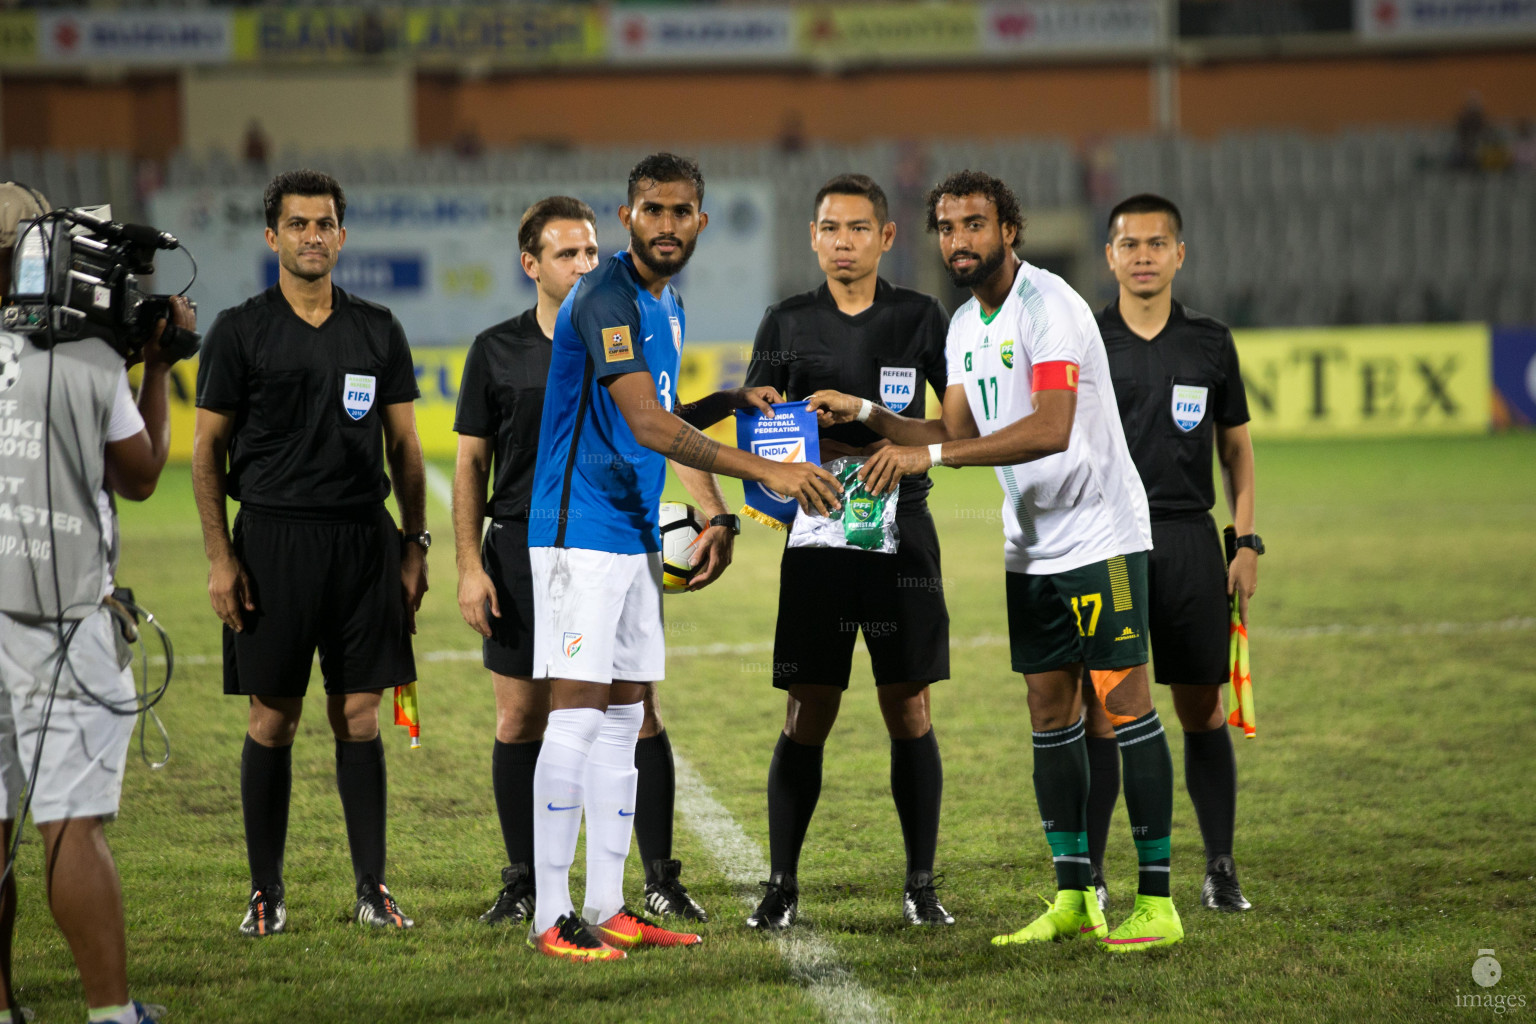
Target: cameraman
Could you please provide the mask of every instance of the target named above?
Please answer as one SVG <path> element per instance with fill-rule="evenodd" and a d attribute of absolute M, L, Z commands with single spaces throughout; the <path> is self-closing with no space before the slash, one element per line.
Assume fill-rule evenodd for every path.
<path fill-rule="evenodd" d="M 76 959 L 92 1022 L 153 1022 L 162 1011 L 128 999 L 124 919 L 119 878 L 103 833 L 103 821 L 116 816 L 136 704 L 132 673 L 118 657 L 117 623 L 102 602 L 110 592 L 117 545 L 108 491 L 139 502 L 153 494 L 169 449 L 167 382 L 170 364 L 160 354 L 161 321 L 143 352 L 144 372 L 137 406 L 130 395 L 124 359 L 107 341 L 92 338 L 41 348 L 27 335 L 0 333 L 0 814 L 4 840 L 0 870 L 4 870 L 22 791 L 30 790 L 30 810 L 45 844 L 46 886 L 51 910 Z M 41 198 L 15 184 L 0 184 L 0 293 L 9 294 L 12 253 L 20 226 L 43 213 Z M 0 898 L 0 1024 L 11 1020 L 10 947 L 16 904 L 15 878 L 8 874 Z M 185 299 L 172 299 L 172 322 L 191 330 L 196 320 Z"/>

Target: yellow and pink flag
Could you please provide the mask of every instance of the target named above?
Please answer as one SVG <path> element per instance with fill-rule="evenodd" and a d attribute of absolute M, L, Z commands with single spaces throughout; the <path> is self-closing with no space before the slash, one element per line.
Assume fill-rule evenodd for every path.
<path fill-rule="evenodd" d="M 409 728 L 410 748 L 415 749 L 420 747 L 420 722 L 417 695 L 417 685 L 414 681 L 406 685 L 394 687 L 394 724 Z"/>

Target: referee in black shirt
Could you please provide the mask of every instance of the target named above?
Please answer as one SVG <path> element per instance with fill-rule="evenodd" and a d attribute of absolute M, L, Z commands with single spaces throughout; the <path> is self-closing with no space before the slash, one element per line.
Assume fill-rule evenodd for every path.
<path fill-rule="evenodd" d="M 891 786 L 904 836 L 907 865 L 903 916 L 914 926 L 954 923 L 935 896 L 933 871 L 942 792 L 942 762 L 930 721 L 928 685 L 949 676 L 948 625 L 937 535 L 925 501 L 931 483 L 925 472 L 902 479 L 898 507 L 899 549 L 895 554 L 787 547 L 783 555 L 773 666 L 773 685 L 788 692 L 786 720 L 768 774 L 771 875 L 764 898 L 747 923 L 763 931 L 788 928 L 798 915 L 797 861 L 819 797 L 824 747 L 849 680 L 855 637 L 862 629 L 871 658 L 879 703 L 891 740 Z M 746 385 L 773 385 L 792 402 L 825 388 L 879 400 L 890 409 L 921 419 L 925 414 L 926 387 L 945 393 L 947 316 L 935 298 L 890 284 L 878 276 L 879 261 L 896 237 L 884 191 L 866 175 L 848 174 L 831 179 L 815 196 L 811 241 L 827 283 L 768 308 L 757 333 Z M 887 442 L 860 423 L 824 429 L 820 440 L 822 460 L 866 453 Z"/>
<path fill-rule="evenodd" d="M 1263 544 L 1254 530 L 1254 461 L 1248 426 L 1249 414 L 1234 341 L 1228 326 L 1172 300 L 1172 281 L 1185 256 L 1180 211 L 1170 200 L 1144 193 L 1122 201 L 1110 214 L 1105 257 L 1119 284 L 1119 297 L 1098 315 L 1126 439 L 1147 492 L 1154 543 L 1149 560 L 1149 622 L 1156 681 L 1169 685 L 1184 734 L 1186 782 L 1201 829 L 1208 864 L 1201 899 L 1207 908 L 1232 912 L 1250 909 L 1238 883 L 1232 855 L 1236 798 L 1236 764 L 1222 701 L 1222 684 L 1229 680 L 1229 596 L 1237 594 L 1244 624 Z M 1107 897 L 1101 869 L 1106 838 L 1119 787 L 1118 753 L 1103 710 L 1090 701 L 1089 748 L 1091 770 L 1089 842 L 1101 904 Z M 1211 513 L 1215 501 L 1212 468 L 1213 445 L 1220 462 L 1227 499 L 1238 536 L 1235 559 L 1227 567 Z"/>
<path fill-rule="evenodd" d="M 453 494 L 459 606 L 465 621 L 483 637 L 483 663 L 492 673 L 497 713 L 492 762 L 493 788 L 508 864 L 501 872 L 502 888 L 481 921 L 514 923 L 529 919 L 536 901 L 533 872 L 533 778 L 549 711 L 549 680 L 532 678 L 534 606 L 528 539 L 529 510 L 555 322 L 562 302 L 580 278 L 599 263 L 594 211 L 586 203 L 568 196 L 550 196 L 535 203 L 522 215 L 518 237 L 522 269 L 537 286 L 536 306 L 479 334 L 471 345 L 463 371 L 454 426 L 459 436 Z M 644 714 L 635 757 L 639 774 L 634 826 L 646 873 L 646 907 L 654 913 L 707 921 L 706 914 L 680 882 L 681 863 L 671 858 L 675 773 L 671 747 L 650 686 L 643 701 Z M 492 521 L 481 539 L 487 512 Z"/>
<path fill-rule="evenodd" d="M 281 173 L 265 189 L 266 242 L 279 258 L 278 285 L 220 314 L 204 341 L 198 374 L 193 479 L 208 559 L 210 599 L 224 626 L 224 692 L 249 697 L 249 722 L 241 766 L 241 792 L 252 889 L 241 933 L 261 937 L 287 927 L 282 872 L 291 785 L 291 753 L 317 647 L 336 748 L 337 778 L 355 874 L 355 921 L 382 928 L 411 927 L 385 885 L 386 770 L 377 717 L 382 690 L 416 679 L 410 636 L 427 585 L 423 463 L 412 403 L 419 395 L 405 333 L 387 308 L 350 296 L 331 282 L 344 239 L 345 194 L 332 177 L 309 170 Z M 225 514 L 226 494 L 242 503 L 231 538 Z M 404 532 L 399 532 L 384 505 L 392 483 Z"/>

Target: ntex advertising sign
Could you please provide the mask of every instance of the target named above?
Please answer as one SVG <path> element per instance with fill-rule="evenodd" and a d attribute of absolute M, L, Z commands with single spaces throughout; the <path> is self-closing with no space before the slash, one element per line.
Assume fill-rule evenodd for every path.
<path fill-rule="evenodd" d="M 1486 325 L 1460 325 L 1356 327 L 1295 330 L 1248 330 L 1235 332 L 1254 436 L 1266 438 L 1373 436 L 1408 434 L 1461 434 L 1486 432 L 1490 425 L 1490 334 Z"/>

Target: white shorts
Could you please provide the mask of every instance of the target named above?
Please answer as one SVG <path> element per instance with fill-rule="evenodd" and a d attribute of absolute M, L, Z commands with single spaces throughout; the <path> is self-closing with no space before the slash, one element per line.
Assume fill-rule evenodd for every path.
<path fill-rule="evenodd" d="M 532 547 L 530 553 L 535 614 L 534 627 L 533 677 L 571 679 L 606 684 L 616 681 L 653 682 L 665 677 L 665 654 L 660 553 L 622 554 L 578 548 Z"/>
<path fill-rule="evenodd" d="M 89 698 L 82 687 L 126 712 L 134 708 L 135 694 L 131 670 L 120 667 L 115 636 L 117 623 L 106 609 L 99 609 L 82 620 L 70 643 L 47 727 L 31 807 L 32 820 L 39 824 L 68 819 L 114 816 L 118 810 L 127 751 L 136 720 L 133 714 L 116 714 Z M 14 821 L 37 748 L 48 693 L 58 664 L 59 634 L 52 624 L 32 625 L 0 613 L 0 820 Z"/>

